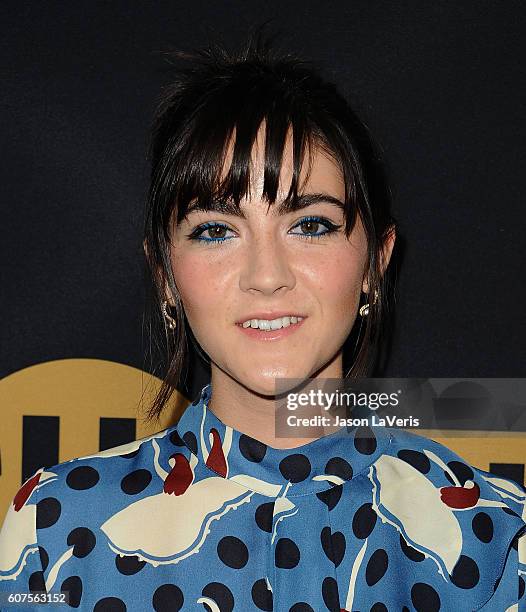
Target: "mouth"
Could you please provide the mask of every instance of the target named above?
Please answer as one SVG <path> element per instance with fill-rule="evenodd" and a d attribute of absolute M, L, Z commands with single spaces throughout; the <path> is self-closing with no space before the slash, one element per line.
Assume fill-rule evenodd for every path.
<path fill-rule="evenodd" d="M 300 329 L 304 324 L 307 317 L 297 316 L 285 316 L 270 320 L 259 319 L 255 318 L 236 323 L 239 330 L 248 337 L 256 340 L 271 341 L 287 337 Z"/>
<path fill-rule="evenodd" d="M 284 311 L 259 311 L 247 314 L 235 322 L 236 324 L 241 325 L 247 326 L 246 323 L 254 320 L 273 321 L 277 319 L 284 319 L 293 317 L 300 318 L 304 318 L 307 316 L 303 313 L 296 312 L 292 310 Z"/>

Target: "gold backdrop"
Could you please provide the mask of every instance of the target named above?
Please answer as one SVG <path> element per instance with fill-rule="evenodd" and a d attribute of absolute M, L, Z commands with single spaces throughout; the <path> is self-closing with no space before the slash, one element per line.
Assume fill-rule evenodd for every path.
<path fill-rule="evenodd" d="M 144 415 L 161 382 L 158 378 L 130 366 L 98 359 L 65 359 L 39 364 L 24 369 L 0 380 L 0 411 L 1 417 L 0 440 L 0 521 L 4 517 L 9 503 L 24 480 L 24 466 L 28 477 L 39 467 L 51 467 L 44 459 L 55 453 L 59 462 L 101 451 L 101 428 L 121 423 L 134 427 L 136 440 L 176 423 L 189 401 L 177 391 L 159 423 L 146 425 Z M 458 437 L 438 437 L 424 430 L 412 430 L 447 445 L 469 463 L 490 472 L 490 464 L 502 464 L 499 469 L 510 468 L 516 474 L 523 473 L 526 453 L 526 437 L 515 435 L 495 434 L 490 437 L 486 433 L 464 432 Z M 48 429 L 37 430 L 44 422 L 37 417 L 53 417 L 51 424 L 55 424 L 56 437 L 47 441 Z M 115 440 L 112 446 L 131 440 Z"/>

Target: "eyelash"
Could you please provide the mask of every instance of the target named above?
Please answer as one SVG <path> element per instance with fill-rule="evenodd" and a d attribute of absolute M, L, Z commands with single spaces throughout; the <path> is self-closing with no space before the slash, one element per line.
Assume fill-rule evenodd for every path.
<path fill-rule="evenodd" d="M 318 239 L 322 237 L 338 231 L 343 225 L 337 225 L 323 217 L 313 216 L 309 216 L 301 219 L 292 229 L 302 225 L 307 222 L 312 221 L 323 224 L 328 229 L 320 234 L 308 235 L 310 234 L 294 234 L 305 239 Z M 221 223 L 208 222 L 197 227 L 186 237 L 191 240 L 196 240 L 200 242 L 219 243 L 232 239 L 227 237 L 217 238 L 202 238 L 201 235 L 204 231 L 213 227 L 221 227 L 229 230 L 229 227 Z"/>

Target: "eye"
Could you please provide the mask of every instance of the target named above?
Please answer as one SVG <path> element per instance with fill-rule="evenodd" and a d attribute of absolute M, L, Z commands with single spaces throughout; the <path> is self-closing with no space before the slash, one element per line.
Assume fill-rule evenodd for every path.
<path fill-rule="evenodd" d="M 310 216 L 302 219 L 292 228 L 301 227 L 306 228 L 307 232 L 319 230 L 318 229 L 320 225 L 325 226 L 326 230 L 320 233 L 304 233 L 294 234 L 301 237 L 310 239 L 315 238 L 321 238 L 322 236 L 330 234 L 337 231 L 343 225 L 337 225 L 325 218 L 316 216 Z"/>
<path fill-rule="evenodd" d="M 292 229 L 299 227 L 306 228 L 308 233 L 293 233 L 294 235 L 309 239 L 315 238 L 319 238 L 337 231 L 343 226 L 337 225 L 324 217 L 310 216 L 301 219 Z M 233 238 L 224 235 L 225 231 L 233 231 L 225 225 L 221 223 L 208 222 L 197 227 L 187 236 L 188 239 L 195 240 L 206 243 L 220 243 Z M 325 231 L 318 233 L 309 233 L 311 231 L 315 231 L 319 229 L 320 225 L 325 227 Z M 206 232 L 210 233 L 208 237 L 203 235 Z"/>
<path fill-rule="evenodd" d="M 231 239 L 223 236 L 223 231 L 233 231 L 223 224 L 210 222 L 201 225 L 194 229 L 187 237 L 191 240 L 196 240 L 206 242 L 216 243 Z M 210 232 L 211 237 L 204 237 L 201 235 L 205 232 Z"/>

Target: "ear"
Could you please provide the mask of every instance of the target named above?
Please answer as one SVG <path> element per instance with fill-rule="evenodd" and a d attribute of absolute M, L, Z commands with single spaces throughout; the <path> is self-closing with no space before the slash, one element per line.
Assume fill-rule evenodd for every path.
<path fill-rule="evenodd" d="M 167 281 L 165 281 L 164 292 L 163 291 L 164 300 L 167 300 L 170 306 L 174 306 L 175 305 L 174 301 L 171 297 L 171 293 L 169 289 Z M 144 239 L 142 245 L 143 243 L 143 248 L 145 255 L 148 261 L 148 249 L 146 241 L 146 239 Z"/>
<path fill-rule="evenodd" d="M 396 238 L 396 230 L 395 225 L 391 225 L 389 229 L 384 240 L 384 244 L 382 248 L 381 257 L 380 268 L 381 276 L 383 276 L 386 269 L 390 261 L 394 246 Z M 368 278 L 364 277 L 362 287 L 363 293 L 368 293 L 369 291 L 367 279 Z"/>
<path fill-rule="evenodd" d="M 173 307 L 175 305 L 174 301 L 171 296 L 171 292 L 168 286 L 168 284 L 166 280 L 165 282 L 164 295 L 164 299 L 168 301 L 168 305 Z"/>

